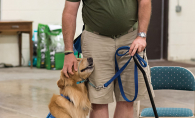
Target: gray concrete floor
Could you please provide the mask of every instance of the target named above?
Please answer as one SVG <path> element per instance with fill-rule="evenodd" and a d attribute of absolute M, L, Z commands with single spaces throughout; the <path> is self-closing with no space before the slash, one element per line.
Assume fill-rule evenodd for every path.
<path fill-rule="evenodd" d="M 56 82 L 59 78 L 60 72 L 59 70 L 51 71 L 53 70 L 39 69 L 35 68 L 31 69 L 28 67 L 19 67 L 15 68 L 0 68 L 0 118 L 45 118 L 49 112 L 48 108 L 48 104 L 53 93 L 59 94 L 58 88 Z M 193 110 L 194 102 L 194 92 L 178 91 L 172 91 L 170 90 L 166 91 L 162 90 L 160 91 L 155 91 L 155 102 L 157 107 L 185 107 L 189 108 Z M 141 103 L 141 109 L 148 107 L 151 107 L 149 100 L 142 100 Z M 110 118 L 113 118 L 114 109 L 115 107 L 115 103 L 111 103 L 113 104 L 109 104 L 109 108 Z M 194 73 L 195 73 L 195 68 L 188 68 Z"/>

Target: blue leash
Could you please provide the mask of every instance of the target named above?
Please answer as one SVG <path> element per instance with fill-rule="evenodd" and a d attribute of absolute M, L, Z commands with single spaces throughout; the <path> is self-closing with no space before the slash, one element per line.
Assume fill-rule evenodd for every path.
<path fill-rule="evenodd" d="M 107 82 L 102 86 L 99 86 L 97 87 L 89 81 L 89 84 L 95 88 L 97 90 L 101 90 L 99 89 L 105 88 L 112 82 L 117 78 L 118 78 L 118 82 L 121 94 L 126 101 L 128 102 L 132 102 L 136 100 L 138 92 L 138 75 L 137 64 L 135 64 L 134 70 L 134 74 L 135 90 L 135 95 L 133 100 L 132 101 L 128 99 L 125 95 L 122 84 L 121 77 L 120 75 L 127 66 L 131 60 L 132 59 L 132 55 L 130 58 L 123 66 L 121 69 L 119 69 L 116 57 L 118 56 L 122 56 L 126 55 L 129 51 L 130 47 L 128 46 L 121 46 L 123 47 L 119 47 L 116 51 L 115 56 L 115 66 L 116 74 Z M 136 58 L 139 62 L 142 67 L 146 67 L 147 65 L 146 61 L 141 57 L 140 56 L 140 55 L 136 53 L 133 57 Z M 128 50 L 123 54 L 119 54 L 120 49 L 121 50 Z M 133 60 L 137 61 L 135 59 Z"/>
<path fill-rule="evenodd" d="M 117 78 L 118 78 L 118 82 L 121 94 L 126 101 L 128 102 L 132 102 L 136 100 L 138 92 L 138 73 L 137 66 L 135 63 L 134 70 L 134 74 L 135 90 L 135 95 L 133 100 L 132 101 L 127 98 L 124 92 L 123 88 L 120 74 L 122 73 L 122 72 L 127 66 L 131 60 L 132 59 L 132 55 L 130 58 L 124 65 L 119 71 L 119 69 L 117 61 L 116 56 L 123 56 L 129 52 L 130 47 L 128 46 L 123 46 L 121 47 L 116 50 L 115 57 L 115 68 L 117 73 L 107 82 L 104 85 L 104 87 L 106 87 L 113 81 Z M 142 67 L 146 67 L 147 65 L 146 61 L 141 57 L 140 56 L 140 55 L 136 53 L 134 56 L 135 57 L 136 57 L 139 62 L 140 63 Z M 120 49 L 121 50 L 128 50 L 123 54 L 119 54 Z"/>

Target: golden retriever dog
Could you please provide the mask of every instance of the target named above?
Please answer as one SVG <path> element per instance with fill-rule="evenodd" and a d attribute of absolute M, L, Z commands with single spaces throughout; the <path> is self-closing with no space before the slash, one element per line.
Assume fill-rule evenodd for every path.
<path fill-rule="evenodd" d="M 60 89 L 60 94 L 63 94 L 63 96 L 68 96 L 70 99 L 70 101 L 67 99 L 59 95 L 55 95 L 55 93 L 51 99 L 49 106 L 50 113 L 56 118 L 86 118 L 86 117 L 91 109 L 91 104 L 88 98 L 88 94 L 87 89 L 83 80 L 86 80 L 92 72 L 94 68 L 93 59 L 91 58 L 84 58 L 82 59 L 78 58 L 77 60 L 78 64 L 78 68 L 77 72 L 73 70 L 74 75 L 69 74 L 69 78 L 67 78 L 64 74 L 62 70 L 61 73 L 60 78 L 57 83 L 57 84 Z M 77 82 L 82 82 L 79 84 L 77 84 Z"/>

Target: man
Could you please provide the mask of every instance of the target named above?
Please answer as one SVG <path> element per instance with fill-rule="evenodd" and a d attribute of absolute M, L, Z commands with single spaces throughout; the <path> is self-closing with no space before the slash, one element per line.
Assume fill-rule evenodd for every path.
<path fill-rule="evenodd" d="M 144 50 L 146 46 L 146 34 L 148 26 L 150 20 L 151 10 L 151 0 L 83 0 L 83 8 L 82 10 L 83 20 L 85 24 L 85 30 L 83 31 L 81 40 L 82 52 L 84 57 L 92 57 L 95 65 L 95 69 L 91 76 L 90 75 L 89 81 L 96 86 L 102 85 L 108 81 L 115 73 L 115 69 L 114 56 L 116 49 L 122 46 L 130 46 L 129 54 L 122 57 L 118 57 L 117 59 L 120 67 L 122 67 L 127 60 L 137 52 L 147 61 L 147 58 Z M 115 93 L 115 97 L 117 102 L 115 111 L 114 118 L 133 118 L 133 102 L 126 102 L 122 97 L 120 93 L 117 80 L 111 83 L 108 87 L 100 90 L 96 90 L 95 88 L 88 84 L 89 98 L 92 103 L 93 110 L 90 114 L 90 118 L 109 118 L 108 111 L 108 103 L 113 102 L 113 93 Z M 65 47 L 65 52 L 73 51 L 73 40 L 75 32 L 76 26 L 76 20 L 78 8 L 80 4 L 80 0 L 66 0 L 65 7 L 63 12 L 62 25 Z M 121 75 L 122 80 L 125 93 L 128 99 L 132 100 L 134 96 L 135 92 L 134 79 L 134 63 L 132 60 L 127 67 Z M 68 73 L 73 75 L 72 68 L 74 68 L 77 72 L 77 61 L 74 55 L 72 53 L 65 56 L 63 71 L 68 78 Z M 140 100 L 148 98 L 148 96 L 144 80 L 142 75 L 140 71 L 139 72 L 138 78 L 139 82 L 139 87 L 137 100 Z M 150 78 L 149 65 L 145 69 L 150 83 Z M 138 27 L 136 27 L 137 20 L 139 23 Z"/>

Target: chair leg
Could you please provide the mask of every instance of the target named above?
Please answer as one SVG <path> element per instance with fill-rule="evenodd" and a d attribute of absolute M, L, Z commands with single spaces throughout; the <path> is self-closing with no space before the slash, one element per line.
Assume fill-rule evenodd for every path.
<path fill-rule="evenodd" d="M 134 116 L 135 118 L 139 118 L 140 114 L 140 101 L 136 101 L 135 103 L 134 101 Z"/>
<path fill-rule="evenodd" d="M 193 113 L 195 117 L 195 90 L 194 92 L 194 113 Z"/>

